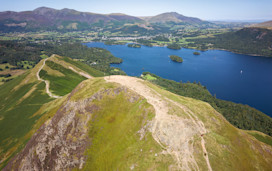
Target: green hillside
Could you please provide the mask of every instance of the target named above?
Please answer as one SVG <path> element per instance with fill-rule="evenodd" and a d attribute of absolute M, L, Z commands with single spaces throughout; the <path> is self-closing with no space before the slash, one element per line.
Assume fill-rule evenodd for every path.
<path fill-rule="evenodd" d="M 46 60 L 46 64 L 43 68 L 42 65 L 44 60 L 39 63 L 31 70 L 29 70 L 24 74 L 0 86 L 0 159 L 0 169 L 4 166 L 9 158 L 11 157 L 22 148 L 32 135 L 28 134 L 32 131 L 34 125 L 42 118 L 44 113 L 35 113 L 44 105 L 51 101 L 54 101 L 54 98 L 50 98 L 46 92 L 45 83 L 37 80 L 37 72 L 42 67 L 42 71 L 38 75 L 48 81 L 50 86 L 49 90 L 53 92 L 53 94 L 60 95 L 65 95 L 69 93 L 83 80 L 88 79 L 77 73 L 80 72 L 88 74 L 92 76 L 100 76 L 105 75 L 101 72 L 96 70 L 81 62 L 72 60 L 71 58 L 54 55 Z M 73 68 L 76 72 L 70 70 L 69 66 Z"/>
<path fill-rule="evenodd" d="M 70 94 L 44 105 L 35 115 L 44 115 L 34 125 L 28 135 L 33 135 L 23 150 L 11 160 L 4 170 L 20 168 L 35 168 L 39 169 L 46 168 L 50 170 L 66 169 L 101 170 L 228 170 L 269 170 L 272 166 L 272 146 L 266 144 L 259 141 L 256 135 L 261 133 L 244 131 L 234 127 L 219 113 L 208 104 L 204 102 L 190 98 L 177 95 L 164 90 L 149 82 L 136 78 L 124 76 L 109 76 L 111 77 L 89 79 L 80 83 Z"/>

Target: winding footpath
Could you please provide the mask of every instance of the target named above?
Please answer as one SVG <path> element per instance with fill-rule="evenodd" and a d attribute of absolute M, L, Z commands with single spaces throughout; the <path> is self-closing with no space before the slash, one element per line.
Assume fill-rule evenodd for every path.
<path fill-rule="evenodd" d="M 47 80 L 43 80 L 45 79 L 40 78 L 39 74 L 43 67 L 44 67 L 45 63 L 49 58 L 46 58 L 43 62 L 42 66 L 40 68 L 36 74 L 38 80 L 41 81 L 45 82 L 46 86 L 46 92 L 50 97 L 55 98 L 61 98 L 62 96 L 53 95 L 50 91 L 49 89 L 50 87 L 50 82 Z"/>
<path fill-rule="evenodd" d="M 41 66 L 36 74 L 38 80 L 41 81 L 45 82 L 46 86 L 46 92 L 50 97 L 55 98 L 61 98 L 62 96 L 53 95 L 51 91 L 50 93 L 50 82 L 47 80 L 43 80 L 45 79 L 40 78 L 39 74 L 40 72 L 43 68 L 44 67 L 47 60 L 54 57 L 54 55 L 50 57 L 45 59 L 43 62 L 42 66 Z M 82 72 L 80 72 L 74 69 L 74 68 L 70 66 L 67 68 L 78 74 L 88 79 L 93 78 L 93 77 L 86 73 Z"/>
<path fill-rule="evenodd" d="M 93 77 L 88 74 L 81 72 L 76 71 L 73 67 L 69 66 L 68 68 L 74 72 L 75 72 L 80 75 L 88 79 L 93 78 Z"/>
<path fill-rule="evenodd" d="M 202 148 L 204 158 L 207 166 L 207 170 L 212 171 L 208 156 L 208 153 L 205 146 L 205 141 L 203 137 L 207 132 L 203 122 L 190 110 L 185 106 L 170 99 L 161 96 L 160 94 L 143 83 L 143 81 L 137 78 L 125 76 L 107 76 L 109 77 L 104 77 L 106 81 L 118 83 L 134 91 L 142 96 L 147 99 L 147 102 L 153 106 L 156 114 L 154 118 L 151 123 L 151 129 L 152 135 L 155 141 L 164 149 L 163 153 L 170 154 L 175 159 L 177 164 L 178 170 L 200 170 L 198 165 L 194 156 L 194 149 L 195 137 L 198 136 L 202 138 L 200 143 Z M 178 116 L 174 114 L 168 114 L 175 108 L 179 108 L 186 113 L 189 117 L 183 118 Z"/>

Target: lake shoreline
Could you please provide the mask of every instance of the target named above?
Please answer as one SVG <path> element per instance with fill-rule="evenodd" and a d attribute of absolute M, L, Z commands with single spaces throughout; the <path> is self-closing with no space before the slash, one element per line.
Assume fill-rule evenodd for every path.
<path fill-rule="evenodd" d="M 235 51 L 225 49 L 221 48 L 210 48 L 206 50 L 203 51 L 195 48 L 187 48 L 183 47 L 180 49 L 176 49 L 175 50 L 188 49 L 195 50 L 200 52 L 204 52 L 210 50 L 219 50 L 226 51 L 237 54 L 244 55 L 252 56 L 257 57 L 272 58 L 272 56 L 265 56 L 258 54 L 251 54 L 243 53 Z M 151 47 L 166 47 L 167 49 L 167 45 L 158 45 L 148 46 L 141 44 L 140 44 L 141 46 L 153 48 Z M 86 42 L 82 42 L 83 44 L 92 43 L 104 43 L 106 46 L 105 42 L 101 41 L 97 42 L 98 41 L 90 41 Z M 130 43 L 125 43 L 127 44 L 112 44 L 115 45 L 126 45 Z M 134 42 L 132 43 L 136 43 L 138 42 Z M 110 44 L 109 46 L 111 46 Z M 175 49 L 173 49 L 171 49 L 173 50 Z"/>
<path fill-rule="evenodd" d="M 196 81 L 207 87 L 211 94 L 216 95 L 217 98 L 242 104 L 246 104 L 256 109 L 261 111 L 267 115 L 272 116 L 272 107 L 268 103 L 272 98 L 269 94 L 272 94 L 272 80 L 270 76 L 272 73 L 272 58 L 264 57 L 260 57 L 240 54 L 220 49 L 211 49 L 201 53 L 201 51 L 188 48 L 183 48 L 180 50 L 172 50 L 165 47 L 158 47 L 152 48 L 144 46 L 141 48 L 129 48 L 124 45 L 108 46 L 103 43 L 92 42 L 85 44 L 89 47 L 98 47 L 108 49 L 114 56 L 123 58 L 123 64 L 110 65 L 121 69 L 131 76 L 140 76 L 142 72 L 148 71 L 166 79 L 185 82 L 189 81 L 192 82 Z M 169 55 L 173 55 L 182 56 L 184 62 L 182 64 L 174 62 L 169 59 Z M 192 55 L 196 51 L 200 51 L 201 55 Z"/>

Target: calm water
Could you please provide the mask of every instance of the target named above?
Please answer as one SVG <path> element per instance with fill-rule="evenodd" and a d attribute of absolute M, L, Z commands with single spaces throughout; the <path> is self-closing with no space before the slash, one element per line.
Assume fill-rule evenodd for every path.
<path fill-rule="evenodd" d="M 111 66 L 119 67 L 131 76 L 140 76 L 143 71 L 148 71 L 165 78 L 177 81 L 190 82 L 196 81 L 207 87 L 210 92 L 218 98 L 244 104 L 247 104 L 271 116 L 272 116 L 272 58 L 258 57 L 236 54 L 230 52 L 219 50 L 211 50 L 204 52 L 197 56 L 193 55 L 194 50 L 190 49 L 172 50 L 165 47 L 152 47 L 132 48 L 122 45 L 105 45 L 102 43 L 92 43 L 94 42 L 85 44 L 90 47 L 99 47 L 107 49 L 114 55 L 123 59 L 123 63 Z M 183 63 L 175 63 L 170 60 L 169 55 L 177 55 L 182 57 L 184 61 Z"/>

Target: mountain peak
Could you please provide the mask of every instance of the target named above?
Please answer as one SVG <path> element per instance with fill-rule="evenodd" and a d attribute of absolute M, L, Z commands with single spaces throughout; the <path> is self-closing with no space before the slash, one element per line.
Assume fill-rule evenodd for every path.
<path fill-rule="evenodd" d="M 176 12 L 166 12 L 162 14 L 169 14 L 178 15 L 182 15 Z"/>
<path fill-rule="evenodd" d="M 78 12 L 76 10 L 67 8 L 64 8 L 59 11 L 69 13 L 74 12 Z"/>
<path fill-rule="evenodd" d="M 52 12 L 56 11 L 57 10 L 52 8 L 46 7 L 38 7 L 40 8 L 35 8 L 37 9 L 33 10 L 34 13 L 42 15 Z"/>
<path fill-rule="evenodd" d="M 127 14 L 119 13 L 111 13 L 107 15 L 116 15 L 123 16 Z"/>
<path fill-rule="evenodd" d="M 148 18 L 147 21 L 151 22 L 152 23 L 161 23 L 172 22 L 179 23 L 183 22 L 193 24 L 198 24 L 202 22 L 203 21 L 197 18 L 189 17 L 183 15 L 176 12 L 167 12 L 165 13 L 164 13 L 157 15 L 153 17 Z"/>

